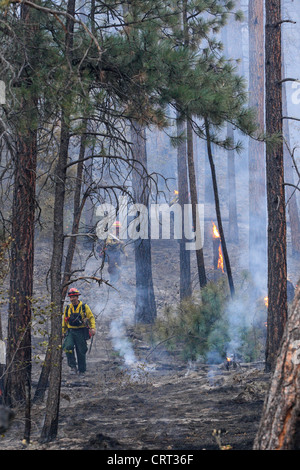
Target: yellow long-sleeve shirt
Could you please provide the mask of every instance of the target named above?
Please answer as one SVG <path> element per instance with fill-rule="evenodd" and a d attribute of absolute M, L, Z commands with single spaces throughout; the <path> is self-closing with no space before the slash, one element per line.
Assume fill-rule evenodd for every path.
<path fill-rule="evenodd" d="M 83 320 L 83 322 L 86 318 L 88 322 L 88 325 L 91 329 L 95 329 L 95 318 L 90 308 L 86 303 L 85 306 L 85 312 L 84 314 L 82 306 L 83 304 L 80 300 L 79 303 L 76 308 L 71 304 L 67 305 L 65 309 L 62 320 L 62 330 L 63 334 L 65 334 L 68 328 L 83 328 L 87 325 L 83 324 L 79 326 L 73 326 L 69 324 L 69 318 L 72 312 L 76 312 L 80 311 L 81 316 Z"/>

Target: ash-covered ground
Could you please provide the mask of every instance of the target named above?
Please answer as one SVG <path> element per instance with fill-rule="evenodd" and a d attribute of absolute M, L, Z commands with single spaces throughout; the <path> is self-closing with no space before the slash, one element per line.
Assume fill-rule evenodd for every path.
<path fill-rule="evenodd" d="M 82 282 L 78 284 L 82 294 L 81 299 L 90 305 L 97 319 L 97 333 L 87 355 L 88 370 L 84 379 L 70 375 L 65 358 L 63 364 L 59 428 L 57 439 L 47 444 L 39 444 L 39 437 L 45 413 L 45 403 L 32 405 L 32 430 L 31 443 L 27 448 L 22 442 L 24 427 L 24 412 L 16 409 L 16 416 L 10 428 L 0 440 L 0 450 L 23 449 L 56 450 L 153 450 L 218 450 L 222 449 L 251 450 L 260 419 L 264 398 L 268 387 L 270 376 L 264 372 L 262 363 L 239 363 L 236 368 L 231 367 L 228 371 L 223 363 L 211 365 L 198 362 L 186 363 L 167 352 L 163 344 L 155 348 L 146 341 L 144 336 L 135 329 L 133 323 L 135 291 L 133 247 L 129 245 L 127 258 L 122 267 L 122 276 L 113 289 L 103 284 L 99 286 L 93 282 Z M 156 299 L 159 315 L 163 310 L 164 306 L 178 301 L 179 279 L 178 244 L 175 240 L 170 246 L 158 241 L 153 252 L 153 269 Z M 85 267 L 84 275 L 94 275 L 99 265 L 99 260 L 92 256 Z M 47 246 L 36 262 L 36 273 L 46 272 Z M 33 369 L 33 386 L 37 383 L 40 371 L 40 364 L 38 360 Z M 46 278 L 40 275 L 36 279 L 36 293 L 41 289 Z M 78 249 L 78 259 L 83 259 L 83 252 Z M 102 276 L 108 279 L 106 267 Z M 193 271 L 196 280 L 195 261 Z"/>

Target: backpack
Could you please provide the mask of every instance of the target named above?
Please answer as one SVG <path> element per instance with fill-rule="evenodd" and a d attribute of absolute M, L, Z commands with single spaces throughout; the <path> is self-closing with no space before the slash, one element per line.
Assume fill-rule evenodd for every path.
<path fill-rule="evenodd" d="M 78 327 L 84 325 L 85 322 L 81 315 L 81 311 L 80 308 L 78 312 L 71 312 L 71 314 L 68 320 L 69 324 L 72 326 L 76 326 Z M 82 304 L 82 312 L 84 313 L 84 317 L 86 318 L 85 311 L 85 304 Z M 65 316 L 68 317 L 68 314 L 70 306 L 68 304 Z"/>

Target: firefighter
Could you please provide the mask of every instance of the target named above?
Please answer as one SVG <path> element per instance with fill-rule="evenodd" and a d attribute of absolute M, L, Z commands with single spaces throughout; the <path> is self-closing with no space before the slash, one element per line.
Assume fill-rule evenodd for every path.
<path fill-rule="evenodd" d="M 68 293 L 71 302 L 65 309 L 62 321 L 62 329 L 64 341 L 63 344 L 63 350 L 66 354 L 68 365 L 71 369 L 71 373 L 79 373 L 79 375 L 84 376 L 86 369 L 86 354 L 88 349 L 87 345 L 87 341 L 90 337 L 94 336 L 96 332 L 95 325 L 95 318 L 89 306 L 79 301 L 80 292 L 75 288 L 71 288 Z M 76 352 L 77 362 L 76 364 L 75 352 Z"/>
<path fill-rule="evenodd" d="M 98 249 L 100 256 L 105 259 L 103 260 L 108 262 L 108 271 L 111 277 L 111 281 L 117 281 L 120 276 L 120 271 L 122 263 L 121 259 L 121 255 L 125 255 L 127 258 L 127 253 L 125 252 L 124 243 L 117 237 L 110 233 L 106 239 L 103 247 L 99 247 Z"/>

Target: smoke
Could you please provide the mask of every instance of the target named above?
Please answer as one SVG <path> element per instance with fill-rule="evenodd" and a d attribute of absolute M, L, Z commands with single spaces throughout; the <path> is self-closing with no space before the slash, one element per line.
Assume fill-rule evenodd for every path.
<path fill-rule="evenodd" d="M 112 343 L 114 350 L 118 352 L 123 359 L 126 366 L 130 368 L 137 365 L 138 361 L 136 357 L 132 346 L 129 340 L 126 335 L 125 327 L 123 321 L 119 319 L 116 319 L 111 321 L 110 328 L 110 332 L 112 339 Z"/>
<path fill-rule="evenodd" d="M 124 360 L 123 370 L 126 374 L 130 381 L 138 383 L 147 382 L 150 372 L 154 371 L 156 367 L 155 364 L 149 364 L 143 361 L 140 361 L 136 356 L 132 345 L 126 333 L 126 326 L 122 317 L 111 321 L 110 328 L 110 333 L 111 337 L 112 345 L 114 349 L 120 356 Z"/>
<path fill-rule="evenodd" d="M 238 351 L 241 345 L 241 329 L 244 327 L 249 328 L 253 321 L 253 313 L 252 309 L 249 309 L 249 305 L 247 301 L 237 296 L 228 303 L 225 314 L 228 321 L 228 328 L 230 339 L 227 348 L 226 355 L 228 356 Z"/>

